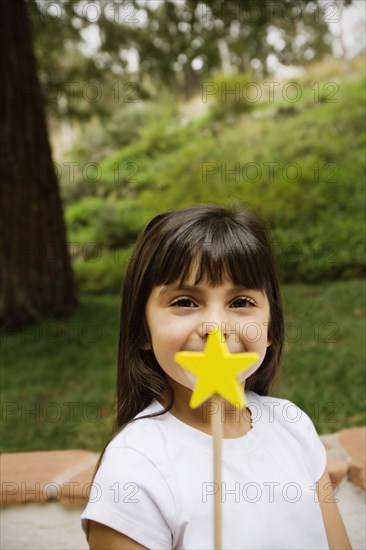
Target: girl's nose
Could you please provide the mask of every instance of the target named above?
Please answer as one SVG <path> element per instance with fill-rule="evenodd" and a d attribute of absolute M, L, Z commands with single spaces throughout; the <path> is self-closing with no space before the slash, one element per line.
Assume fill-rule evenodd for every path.
<path fill-rule="evenodd" d="M 231 325 L 232 324 L 225 313 L 216 311 L 216 312 L 210 315 L 205 315 L 205 318 L 201 320 L 200 326 L 198 327 L 201 338 L 206 341 L 208 336 L 210 332 L 220 329 L 224 336 L 226 341 L 231 335 L 232 339 L 236 333 L 236 327 Z"/>
<path fill-rule="evenodd" d="M 220 322 L 222 323 L 205 323 L 206 327 L 205 325 L 203 332 L 203 336 L 206 340 L 210 332 L 216 332 L 219 328 L 227 340 L 230 335 L 234 335 L 236 333 L 235 328 L 231 328 L 224 322 Z"/>

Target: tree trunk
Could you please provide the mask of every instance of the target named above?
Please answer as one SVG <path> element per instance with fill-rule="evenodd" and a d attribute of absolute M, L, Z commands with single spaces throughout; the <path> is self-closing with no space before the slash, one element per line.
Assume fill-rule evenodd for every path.
<path fill-rule="evenodd" d="M 6 0 L 1 2 L 0 33 L 0 69 L 3 83 L 1 92 L 0 111 L 0 186 L 1 190 L 0 209 L 0 260 L 0 326 L 9 331 L 16 330 L 44 317 L 62 317 L 72 312 L 78 304 L 66 238 L 66 232 L 57 180 L 51 156 L 43 104 L 24 0 Z"/>

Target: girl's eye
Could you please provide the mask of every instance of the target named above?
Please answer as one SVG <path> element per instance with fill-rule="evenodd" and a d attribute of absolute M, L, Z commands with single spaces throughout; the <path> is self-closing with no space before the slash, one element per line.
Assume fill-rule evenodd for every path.
<path fill-rule="evenodd" d="M 178 299 L 170 305 L 173 307 L 189 308 L 192 304 L 195 305 L 193 301 L 189 298 L 182 298 Z"/>
<path fill-rule="evenodd" d="M 237 298 L 232 304 L 234 308 L 247 308 L 255 306 L 255 302 L 252 298 L 246 297 Z M 183 308 L 190 308 L 196 306 L 192 299 L 188 298 L 179 298 L 171 304 L 172 307 Z"/>
<path fill-rule="evenodd" d="M 233 303 L 233 307 L 236 308 L 248 308 L 252 306 L 255 306 L 255 301 L 252 299 L 248 297 L 243 297 L 236 299 Z"/>

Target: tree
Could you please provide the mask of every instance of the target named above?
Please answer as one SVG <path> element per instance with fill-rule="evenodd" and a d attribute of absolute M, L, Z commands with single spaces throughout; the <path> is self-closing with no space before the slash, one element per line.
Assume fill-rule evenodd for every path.
<path fill-rule="evenodd" d="M 66 240 L 66 231 L 56 175 L 52 161 L 43 105 L 24 0 L 6 0 L 1 2 L 0 35 L 0 69 L 3 79 L 1 105 L 0 149 L 1 153 L 0 176 L 1 193 L 0 208 L 1 265 L 0 270 L 0 325 L 6 330 L 15 330 L 46 316 L 64 316 L 73 311 L 77 304 L 74 282 Z"/>
<path fill-rule="evenodd" d="M 268 56 L 273 53 L 283 64 L 304 63 L 327 54 L 331 50 L 329 30 L 323 4 L 318 0 L 164 0 L 159 3 L 146 0 L 98 0 L 89 3 L 82 0 L 55 0 L 51 2 L 28 0 L 35 38 L 36 50 L 40 67 L 40 79 L 46 90 L 49 84 L 52 93 L 56 87 L 63 99 L 63 109 L 59 115 L 78 118 L 96 113 L 109 116 L 116 108 L 115 102 L 108 105 L 107 98 L 115 95 L 109 92 L 133 80 L 140 97 L 148 95 L 158 96 L 163 89 L 187 98 L 200 89 L 202 81 L 218 71 L 223 64 L 222 50 L 226 50 L 229 64 L 237 72 L 251 72 L 253 60 L 260 78 L 268 72 Z M 103 100 L 88 105 L 80 94 L 84 82 L 105 84 Z M 79 47 L 90 30 L 98 37 L 99 43 L 93 54 L 84 55 Z M 138 68 L 129 70 L 127 59 L 132 50 L 138 56 Z M 76 80 L 78 84 L 70 102 L 65 85 Z M 280 46 L 269 42 L 268 37 L 274 29 L 280 37 Z M 53 115 L 60 108 L 56 102 L 49 100 L 48 105 Z M 341 0 L 346 5 L 351 0 Z"/>

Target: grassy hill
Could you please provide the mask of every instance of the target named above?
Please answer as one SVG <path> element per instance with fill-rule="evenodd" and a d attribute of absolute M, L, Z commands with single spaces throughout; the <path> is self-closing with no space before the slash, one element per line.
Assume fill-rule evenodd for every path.
<path fill-rule="evenodd" d="M 76 184 L 62 186 L 70 241 L 81 243 L 76 256 L 75 268 L 82 289 L 89 292 L 114 291 L 118 289 L 125 262 L 116 261 L 116 257 L 126 257 L 137 234 L 151 217 L 162 210 L 207 201 L 227 203 L 241 200 L 261 213 L 270 226 L 284 282 L 316 282 L 360 277 L 365 271 L 363 208 L 364 201 L 365 143 L 364 119 L 365 81 L 364 75 L 357 73 L 347 78 L 313 82 L 309 76 L 291 83 L 281 82 L 274 89 L 277 97 L 268 96 L 269 85 L 257 84 L 263 93 L 261 101 L 247 100 L 246 79 L 239 80 L 242 92 L 240 102 L 216 93 L 206 115 L 192 120 L 182 117 L 176 107 L 168 102 L 153 106 L 144 104 L 116 116 L 101 138 L 101 147 L 94 147 L 103 158 L 103 147 L 110 151 L 109 139 L 116 147 L 115 152 L 100 160 L 98 181 L 81 177 Z M 91 241 L 99 248 L 98 262 L 86 262 L 81 248 Z M 90 159 L 87 144 L 73 153 L 82 168 Z M 118 139 L 127 141 L 123 147 L 117 148 Z M 121 137 L 116 131 L 121 120 Z"/>

